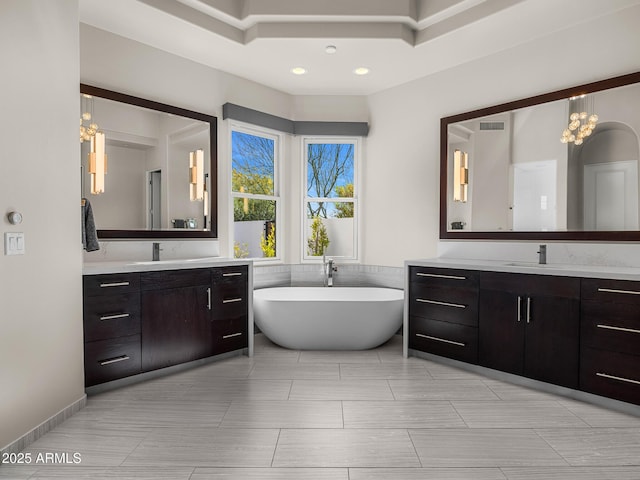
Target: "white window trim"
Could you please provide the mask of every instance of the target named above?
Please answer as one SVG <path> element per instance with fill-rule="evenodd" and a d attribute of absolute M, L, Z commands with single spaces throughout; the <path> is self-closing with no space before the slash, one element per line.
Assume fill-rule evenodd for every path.
<path fill-rule="evenodd" d="M 360 237 L 361 228 L 360 201 L 361 171 L 362 137 L 311 136 L 303 136 L 301 143 L 301 159 L 303 163 L 301 185 L 301 229 L 300 233 L 301 255 L 301 263 L 314 264 L 322 262 L 322 257 L 307 256 L 306 227 L 306 214 L 307 202 L 328 202 L 343 203 L 352 202 L 354 206 L 353 256 L 330 256 L 330 258 L 335 259 L 342 263 L 360 263 L 361 242 Z M 308 167 L 307 154 L 307 146 L 310 143 L 354 144 L 354 197 L 347 198 L 341 197 L 307 197 L 307 171 Z"/>
<path fill-rule="evenodd" d="M 284 169 L 282 168 L 284 148 L 284 136 L 281 132 L 236 121 L 230 121 L 228 131 L 228 167 L 227 183 L 230 195 L 229 210 L 229 257 L 234 258 L 235 237 L 234 232 L 234 198 L 244 198 L 260 200 L 271 200 L 276 202 L 276 256 L 271 258 L 255 257 L 248 257 L 247 260 L 252 260 L 254 265 L 262 265 L 278 263 L 282 263 L 285 250 L 285 235 L 286 223 L 283 213 L 284 190 L 283 185 Z M 274 179 L 274 195 L 268 195 L 234 192 L 232 184 L 233 166 L 233 145 L 232 138 L 233 132 L 239 132 L 271 139 L 275 142 Z"/>

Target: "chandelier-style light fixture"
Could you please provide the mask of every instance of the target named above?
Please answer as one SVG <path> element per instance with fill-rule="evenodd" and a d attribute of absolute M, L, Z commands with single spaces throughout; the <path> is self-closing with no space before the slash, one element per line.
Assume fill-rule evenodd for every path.
<path fill-rule="evenodd" d="M 80 142 L 91 141 L 97 132 L 99 127 L 98 126 L 93 119 L 93 96 L 86 94 L 81 94 L 81 106 L 80 129 Z"/>
<path fill-rule="evenodd" d="M 595 128 L 598 121 L 598 115 L 594 113 L 594 105 L 593 98 L 589 99 L 585 94 L 577 97 L 571 97 L 569 100 L 569 106 L 570 110 L 569 121 L 567 128 L 562 132 L 561 142 L 565 144 L 572 143 L 576 145 L 581 145 L 586 137 L 590 136 Z"/>

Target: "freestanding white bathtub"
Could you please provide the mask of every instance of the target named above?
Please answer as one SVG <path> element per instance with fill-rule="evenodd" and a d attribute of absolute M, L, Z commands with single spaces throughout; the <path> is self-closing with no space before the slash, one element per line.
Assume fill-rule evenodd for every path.
<path fill-rule="evenodd" d="M 404 292 L 400 290 L 372 287 L 278 287 L 254 290 L 254 317 L 256 325 L 271 341 L 285 348 L 305 350 L 360 350 L 374 348 L 389 340 L 399 329 L 402 325 Z"/>

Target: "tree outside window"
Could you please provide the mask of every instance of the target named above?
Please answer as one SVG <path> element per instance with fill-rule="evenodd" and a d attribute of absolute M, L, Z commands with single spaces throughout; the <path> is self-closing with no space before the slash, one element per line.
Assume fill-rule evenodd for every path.
<path fill-rule="evenodd" d="M 276 234 L 277 226 L 277 205 L 279 200 L 276 176 L 277 150 L 278 137 L 238 129 L 234 129 L 231 134 L 232 176 L 232 190 L 234 217 L 234 257 L 267 258 L 277 256 Z"/>
<path fill-rule="evenodd" d="M 355 259 L 357 255 L 356 240 L 357 236 L 356 209 L 356 152 L 358 144 L 356 140 L 335 139 L 319 141 L 315 139 L 306 139 L 305 143 L 306 171 L 305 226 L 305 242 L 307 246 L 305 258 L 311 258 L 324 255 Z M 318 233 L 321 227 L 326 235 L 327 244 L 324 248 L 310 247 L 317 244 Z"/>

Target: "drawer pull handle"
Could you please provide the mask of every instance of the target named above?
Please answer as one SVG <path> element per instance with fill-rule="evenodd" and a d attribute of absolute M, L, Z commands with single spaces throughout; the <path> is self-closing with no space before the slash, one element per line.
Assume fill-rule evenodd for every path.
<path fill-rule="evenodd" d="M 634 384 L 640 385 L 640 381 L 631 379 L 627 379 L 627 378 L 610 375 L 605 373 L 597 372 L 596 375 L 602 377 L 606 378 Z"/>
<path fill-rule="evenodd" d="M 130 284 L 130 282 L 126 281 L 122 282 L 119 282 L 103 283 L 100 284 L 100 288 L 112 287 L 129 286 Z"/>
<path fill-rule="evenodd" d="M 210 310 L 211 310 L 211 287 L 207 288 L 207 309 Z"/>
<path fill-rule="evenodd" d="M 463 347 L 467 346 L 465 344 L 465 343 L 458 342 L 427 335 L 417 333 L 416 336 L 445 343 Z"/>
<path fill-rule="evenodd" d="M 241 298 L 235 298 L 231 299 L 226 299 L 221 302 L 224 304 L 240 302 L 244 299 Z"/>
<path fill-rule="evenodd" d="M 462 276 L 448 275 L 423 273 L 417 272 L 416 275 L 420 277 L 440 278 L 443 279 L 464 280 L 468 279 L 466 278 L 468 277 Z"/>
<path fill-rule="evenodd" d="M 106 360 L 100 361 L 100 365 L 103 366 L 128 360 L 130 359 L 130 357 L 126 355 L 122 355 L 122 356 L 117 357 Z"/>
<path fill-rule="evenodd" d="M 640 291 L 625 290 L 617 289 L 602 288 L 598 288 L 598 292 L 611 293 L 625 294 L 636 295 L 640 295 Z"/>
<path fill-rule="evenodd" d="M 128 313 L 122 313 L 120 314 L 116 314 L 100 316 L 100 320 L 102 321 L 107 320 L 111 320 L 125 318 L 127 318 L 131 315 Z"/>
<path fill-rule="evenodd" d="M 239 336 L 243 335 L 242 334 L 242 332 L 238 332 L 233 334 L 225 335 L 221 338 L 226 339 L 227 339 Z"/>
<path fill-rule="evenodd" d="M 640 330 L 636 329 L 635 329 L 613 326 L 602 324 L 598 324 L 597 327 L 600 328 L 613 330 L 640 334 Z"/>
<path fill-rule="evenodd" d="M 240 272 L 233 272 L 229 273 L 223 273 L 222 275 L 223 277 L 227 277 L 242 276 L 242 273 Z"/>
<path fill-rule="evenodd" d="M 423 303 L 433 304 L 438 305 L 452 307 L 465 309 L 466 307 L 467 309 L 466 305 L 438 301 L 419 298 L 416 298 L 416 302 Z"/>

